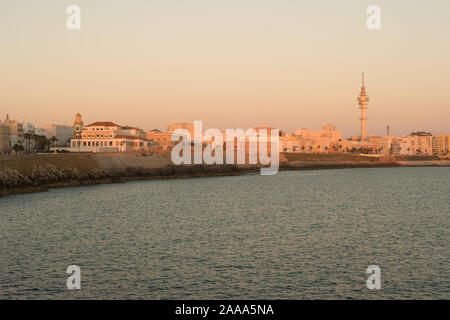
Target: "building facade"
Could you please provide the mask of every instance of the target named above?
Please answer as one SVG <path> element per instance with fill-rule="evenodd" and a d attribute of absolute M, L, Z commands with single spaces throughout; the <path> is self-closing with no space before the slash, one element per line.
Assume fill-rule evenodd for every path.
<path fill-rule="evenodd" d="M 441 134 L 443 135 L 433 136 L 432 139 L 432 146 L 433 154 L 442 156 L 446 156 L 449 155 L 450 149 L 450 134 Z"/>
<path fill-rule="evenodd" d="M 9 116 L 7 113 L 5 120 L 1 123 L 4 125 L 8 126 L 10 129 L 10 140 L 11 148 L 12 148 L 16 145 L 18 145 L 23 146 L 24 140 L 24 135 L 23 124 L 9 118 Z"/>
<path fill-rule="evenodd" d="M 194 139 L 194 125 L 191 123 L 185 121 L 183 122 L 178 122 L 168 125 L 168 127 L 167 131 L 170 133 L 171 133 L 178 129 L 183 129 L 187 130 L 190 134 L 191 140 L 192 142 Z"/>
<path fill-rule="evenodd" d="M 146 137 L 147 139 L 156 143 L 158 144 L 154 147 L 158 150 L 163 150 L 161 151 L 170 150 L 173 146 L 171 139 L 172 134 L 169 132 L 164 132 L 153 130 L 147 132 Z"/>
<path fill-rule="evenodd" d="M 302 128 L 295 130 L 293 135 L 288 134 L 280 138 L 280 152 L 316 153 L 326 153 L 333 152 L 332 148 L 333 142 L 335 145 L 338 141 L 342 141 L 342 132 L 336 131 L 335 126 L 329 124 L 322 127 L 322 130 L 313 130 Z"/>
<path fill-rule="evenodd" d="M 392 154 L 397 155 L 408 155 L 412 156 L 423 155 L 433 155 L 433 140 L 431 135 L 409 135 L 411 136 L 392 137 Z"/>
<path fill-rule="evenodd" d="M 82 128 L 81 138 L 77 139 L 71 139 L 71 143 L 70 152 L 138 152 L 149 151 L 150 149 L 155 143 L 138 135 L 129 135 L 129 129 L 122 130 L 123 127 L 112 122 L 96 122 Z"/>
<path fill-rule="evenodd" d="M 44 128 L 46 132 L 46 138 L 50 140 L 53 140 L 52 143 L 55 147 L 69 147 L 71 139 L 74 137 L 74 128 L 70 126 L 63 125 L 51 124 L 52 125 L 48 125 Z"/>
<path fill-rule="evenodd" d="M 6 125 L 0 123 L 0 154 L 9 154 L 11 151 L 11 142 L 10 127 Z"/>
<path fill-rule="evenodd" d="M 329 124 L 322 127 L 322 130 L 312 130 L 303 128 L 295 130 L 294 134 L 301 137 L 306 138 L 316 139 L 323 138 L 330 139 L 328 140 L 333 141 L 338 140 L 342 138 L 342 133 L 338 131 L 335 130 L 335 126 Z"/>

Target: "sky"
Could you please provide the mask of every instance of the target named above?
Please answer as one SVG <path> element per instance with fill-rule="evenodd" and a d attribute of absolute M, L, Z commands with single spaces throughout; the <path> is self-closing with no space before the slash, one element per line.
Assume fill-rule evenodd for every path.
<path fill-rule="evenodd" d="M 81 113 L 86 124 L 96 121 L 108 121 L 142 127 L 147 130 L 157 128 L 165 130 L 171 122 L 202 120 L 205 127 L 224 128 L 246 128 L 262 125 L 292 131 L 298 128 L 320 129 L 324 124 L 332 124 L 346 136 L 358 135 L 360 128 L 357 100 L 361 84 L 361 72 L 365 71 L 367 91 L 370 98 L 367 127 L 368 134 L 384 135 L 388 124 L 392 134 L 401 135 L 420 130 L 430 131 L 434 134 L 450 133 L 450 1 L 446 0 L 339 0 L 74 0 L 2 1 L 0 7 L 0 119 L 8 113 L 15 119 L 43 126 L 50 123 L 71 124 L 77 111 Z M 73 3 L 81 8 L 81 30 L 68 30 L 66 9 Z M 381 30 L 369 30 L 366 26 L 368 5 L 378 5 L 381 9 Z"/>

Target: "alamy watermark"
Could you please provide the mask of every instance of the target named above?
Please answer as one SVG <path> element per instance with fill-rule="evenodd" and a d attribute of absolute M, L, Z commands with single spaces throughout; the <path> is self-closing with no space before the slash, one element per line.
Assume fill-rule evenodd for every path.
<path fill-rule="evenodd" d="M 370 30 L 380 30 L 381 28 L 381 9 L 379 6 L 375 5 L 371 5 L 367 8 L 366 13 L 370 15 L 367 19 L 366 24 L 367 28 Z"/>
<path fill-rule="evenodd" d="M 67 18 L 66 24 L 68 30 L 80 30 L 81 28 L 81 10 L 79 6 L 77 5 L 71 5 L 67 7 L 66 12 L 66 13 L 71 15 Z"/>
<path fill-rule="evenodd" d="M 377 265 L 371 265 L 367 268 L 366 273 L 371 275 L 369 277 L 367 280 L 367 288 L 371 290 L 377 289 L 376 290 L 382 289 L 381 288 L 381 270 L 379 266 Z"/>
<path fill-rule="evenodd" d="M 66 270 L 66 273 L 70 275 L 67 279 L 66 285 L 69 290 L 77 289 L 81 289 L 81 270 L 79 266 L 75 265 L 69 265 Z"/>
<path fill-rule="evenodd" d="M 270 128 L 250 128 L 245 131 L 242 129 L 226 129 L 225 133 L 217 129 L 211 128 L 203 132 L 203 128 L 202 121 L 194 121 L 194 131 L 191 132 L 186 129 L 177 129 L 173 131 L 171 138 L 173 142 L 178 142 L 173 148 L 171 154 L 172 162 L 177 165 L 184 164 L 236 164 L 240 165 L 251 164 L 261 164 L 261 175 L 274 175 L 278 173 L 279 165 L 279 130 Z M 226 155 L 224 159 L 224 147 Z"/>
<path fill-rule="evenodd" d="M 70 15 L 67 19 L 66 23 L 67 29 L 72 30 L 81 30 L 81 10 L 79 6 L 72 4 L 67 7 L 66 13 Z M 376 5 L 371 5 L 367 7 L 366 12 L 369 15 L 366 22 L 366 25 L 369 30 L 381 30 L 381 8 Z"/>

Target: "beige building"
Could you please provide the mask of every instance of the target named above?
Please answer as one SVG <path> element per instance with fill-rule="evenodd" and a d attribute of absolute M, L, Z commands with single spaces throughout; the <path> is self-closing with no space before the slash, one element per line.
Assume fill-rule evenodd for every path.
<path fill-rule="evenodd" d="M 24 141 L 24 133 L 23 124 L 9 118 L 9 116 L 7 113 L 5 120 L 1 123 L 4 125 L 8 126 L 10 129 L 10 142 L 12 148 L 15 144 L 19 145 L 23 145 Z"/>
<path fill-rule="evenodd" d="M 11 151 L 11 144 L 10 127 L 6 125 L 0 123 L 0 154 L 10 153 Z"/>
<path fill-rule="evenodd" d="M 432 155 L 432 136 L 430 135 L 425 135 L 421 136 L 416 135 L 412 136 L 411 135 L 412 141 L 412 146 L 416 153 L 416 155 Z"/>
<path fill-rule="evenodd" d="M 71 139 L 74 137 L 74 128 L 71 126 L 53 124 L 49 124 L 51 125 L 48 125 L 43 128 L 45 131 L 45 135 L 47 139 L 52 139 L 54 136 L 55 140 L 54 144 L 57 147 L 69 147 Z"/>
<path fill-rule="evenodd" d="M 334 125 L 326 125 L 320 130 L 313 130 L 302 128 L 295 131 L 293 136 L 288 134 L 280 138 L 280 152 L 319 153 L 327 153 L 331 152 L 331 147 L 333 142 L 342 141 L 342 136 L 341 132 L 335 130 Z"/>
<path fill-rule="evenodd" d="M 349 153 L 353 152 L 360 147 L 360 143 L 358 142 L 346 139 L 340 139 L 330 143 L 329 149 L 329 153 Z"/>
<path fill-rule="evenodd" d="M 410 156 L 419 155 L 433 155 L 432 140 L 432 135 L 409 135 L 411 136 L 392 137 L 392 153 L 400 155 L 412 155 Z"/>
<path fill-rule="evenodd" d="M 168 127 L 167 131 L 170 133 L 178 129 L 183 129 L 187 130 L 191 134 L 191 138 L 195 137 L 194 136 L 194 125 L 191 123 L 185 121 L 183 122 L 178 122 L 168 125 Z"/>
<path fill-rule="evenodd" d="M 323 126 L 322 130 L 312 130 L 303 128 L 299 129 L 298 129 L 293 133 L 297 136 L 299 136 L 305 138 L 310 138 L 314 139 L 325 138 L 329 140 L 329 141 L 333 141 L 338 140 L 342 138 L 342 136 L 341 132 L 335 130 L 335 126 L 331 125 L 327 125 Z"/>
<path fill-rule="evenodd" d="M 441 155 L 444 156 L 449 154 L 450 148 L 450 134 L 441 134 L 443 135 L 433 136 L 432 139 L 432 146 L 433 154 L 437 155 Z"/>
<path fill-rule="evenodd" d="M 169 132 L 162 132 L 158 130 L 152 130 L 147 132 L 146 137 L 147 139 L 156 143 L 158 144 L 155 146 L 157 150 L 169 150 L 171 149 L 173 145 L 171 139 L 171 135 L 173 135 Z"/>
<path fill-rule="evenodd" d="M 81 139 L 72 139 L 70 150 L 72 152 L 140 152 L 149 151 L 150 149 L 155 143 L 145 138 L 141 137 L 139 131 L 135 131 L 137 135 L 130 135 L 130 132 L 135 132 L 127 126 L 123 127 L 112 122 L 96 122 L 82 128 Z M 123 132 L 121 128 L 125 128 Z"/>
<path fill-rule="evenodd" d="M 369 146 L 370 146 L 375 154 L 389 155 L 391 150 L 391 137 L 387 136 L 368 136 L 367 138 Z"/>
<path fill-rule="evenodd" d="M 280 152 L 299 153 L 312 153 L 314 150 L 314 139 L 309 138 L 305 138 L 290 134 L 280 137 Z"/>

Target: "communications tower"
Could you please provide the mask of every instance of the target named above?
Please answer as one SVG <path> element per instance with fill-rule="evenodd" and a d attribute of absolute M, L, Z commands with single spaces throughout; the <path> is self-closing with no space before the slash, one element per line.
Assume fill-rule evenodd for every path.
<path fill-rule="evenodd" d="M 361 121 L 361 144 L 365 142 L 366 138 L 366 119 L 367 121 L 366 113 L 367 107 L 369 100 L 369 98 L 366 93 L 366 89 L 364 79 L 364 71 L 362 74 L 362 85 L 360 94 L 357 100 L 359 104 L 361 111 L 361 117 L 359 118 Z"/>

